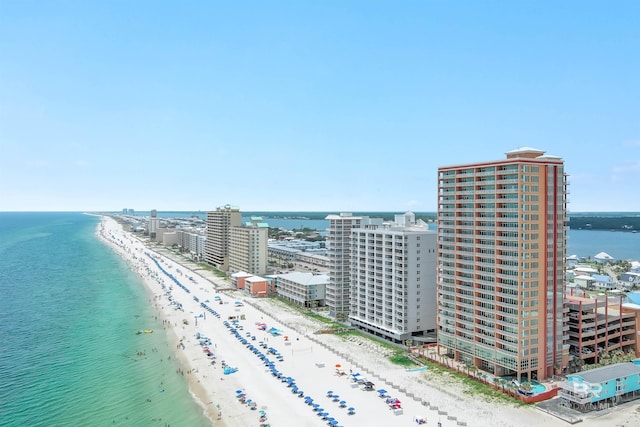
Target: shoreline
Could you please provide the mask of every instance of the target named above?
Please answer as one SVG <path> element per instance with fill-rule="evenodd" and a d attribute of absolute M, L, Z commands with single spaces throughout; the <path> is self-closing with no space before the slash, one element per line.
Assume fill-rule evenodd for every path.
<path fill-rule="evenodd" d="M 269 425 L 289 425 L 295 419 L 298 425 L 323 426 L 329 424 L 277 379 L 257 356 L 244 345 L 222 324 L 230 316 L 244 316 L 242 338 L 248 333 L 277 348 L 285 359 L 275 365 L 281 372 L 294 377 L 306 396 L 310 396 L 343 426 L 376 425 L 415 425 L 414 417 L 422 416 L 435 425 L 439 420 L 443 427 L 463 425 L 482 427 L 566 426 L 570 424 L 534 408 L 484 401 L 481 396 L 465 396 L 464 391 L 447 384 L 447 378 L 433 378 L 428 371 L 409 372 L 389 362 L 379 348 L 359 340 L 349 341 L 334 335 L 315 335 L 320 328 L 318 321 L 301 317 L 299 313 L 267 299 L 254 299 L 238 291 L 217 292 L 217 287 L 228 287 L 221 278 L 205 278 L 206 271 L 185 268 L 186 260 L 180 261 L 154 251 L 110 217 L 103 216 L 98 227 L 109 231 L 100 238 L 125 259 L 140 276 L 150 295 L 150 301 L 162 319 L 168 336 L 186 376 L 190 392 L 215 427 L 241 427 L 259 424 L 258 410 L 252 410 L 236 398 L 236 391 L 243 391 L 258 404 L 257 409 L 265 411 Z M 637 421 L 639 415 L 630 408 L 618 408 L 616 413 L 602 413 L 584 417 L 582 424 L 594 426 L 606 421 L 608 425 L 623 426 L 630 420 Z M 162 285 L 168 286 L 170 281 L 148 257 L 141 257 L 147 250 L 168 271 L 174 272 L 193 294 L 174 285 L 172 301 L 179 301 L 184 311 L 176 310 Z M 347 375 L 336 375 L 333 366 L 341 364 L 344 371 L 357 371 L 370 378 L 377 385 L 373 393 L 354 387 Z M 375 391 L 381 387 L 402 402 L 402 413 L 397 413 L 390 409 Z M 198 333 L 211 339 L 216 363 L 207 358 L 196 339 Z M 291 339 L 286 343 L 281 336 L 271 336 L 254 326 L 262 321 L 285 332 Z M 356 410 L 354 415 L 349 415 L 325 394 L 331 389 Z M 219 365 L 224 360 L 239 371 L 225 376 Z M 219 312 L 220 318 L 209 315 L 194 297 L 199 298 L 211 308 Z M 110 237 L 122 239 L 122 248 Z M 181 338 L 185 349 L 178 349 Z M 236 300 L 243 303 L 240 308 L 235 305 Z M 206 317 L 198 320 L 203 313 Z"/>
<path fill-rule="evenodd" d="M 163 332 L 167 338 L 168 343 L 173 349 L 171 354 L 178 359 L 178 366 L 183 376 L 187 373 L 185 380 L 190 394 L 212 426 L 219 427 L 227 427 L 221 419 L 217 418 L 217 412 L 206 403 L 207 392 L 201 384 L 191 376 L 192 366 L 184 352 L 178 350 L 180 339 L 176 326 L 171 326 L 172 319 L 164 309 L 164 305 L 160 305 L 158 300 L 162 295 L 161 288 L 156 290 L 158 286 L 150 275 L 145 273 L 143 266 L 140 262 L 135 262 L 141 259 L 134 256 L 122 246 L 105 236 L 102 229 L 105 225 L 103 216 L 95 233 L 97 237 L 123 259 L 138 276 L 143 285 L 148 301 L 163 324 Z M 140 248 L 144 247 L 143 243 L 130 234 L 130 244 L 133 245 L 136 239 Z M 114 221 L 120 229 L 121 225 Z"/>

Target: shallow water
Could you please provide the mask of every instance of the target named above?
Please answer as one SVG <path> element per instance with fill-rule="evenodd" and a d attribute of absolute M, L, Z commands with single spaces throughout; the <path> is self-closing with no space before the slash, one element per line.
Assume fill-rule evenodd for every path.
<path fill-rule="evenodd" d="M 189 393 L 186 381 L 172 352 L 161 321 L 156 319 L 140 279 L 119 256 L 93 235 L 99 218 L 75 213 L 0 213 L 0 302 L 0 424 L 4 426 L 76 426 L 97 425 L 176 426 L 203 426 L 211 425 Z M 139 330 L 150 328 L 155 332 L 147 334 L 135 334 Z"/>

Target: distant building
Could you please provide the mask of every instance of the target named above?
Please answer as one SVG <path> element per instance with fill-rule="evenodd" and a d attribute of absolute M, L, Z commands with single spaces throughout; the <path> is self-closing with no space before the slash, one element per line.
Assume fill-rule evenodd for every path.
<path fill-rule="evenodd" d="M 199 261 L 204 259 L 204 255 L 206 242 L 206 238 L 204 229 L 200 228 L 188 227 L 190 228 L 176 229 L 175 232 L 178 237 L 176 245 L 178 245 L 183 253 L 190 254 L 192 258 Z"/>
<path fill-rule="evenodd" d="M 160 218 L 155 217 L 151 217 L 148 222 L 148 234 L 151 240 L 155 240 L 157 236 L 158 229 L 160 228 Z"/>
<path fill-rule="evenodd" d="M 414 343 L 435 342 L 436 334 L 436 303 L 437 299 L 436 274 L 437 247 L 436 232 L 429 230 L 428 224 L 420 220 L 416 221 L 414 213 L 408 212 L 402 215 L 396 215 L 394 221 L 371 225 L 365 224 L 352 229 L 351 251 L 350 310 L 349 320 L 352 326 L 370 334 L 375 335 L 396 343 L 404 344 L 407 339 Z"/>
<path fill-rule="evenodd" d="M 205 256 L 205 262 L 222 271 L 228 271 L 229 243 L 231 228 L 241 225 L 242 219 L 242 215 L 239 208 L 227 205 L 219 207 L 214 211 L 207 212 L 206 227 Z"/>
<path fill-rule="evenodd" d="M 328 253 L 324 249 L 317 252 L 308 251 L 304 251 L 297 254 L 297 261 L 317 267 L 317 270 L 326 271 L 328 268 L 329 262 L 329 258 L 325 255 L 321 255 Z"/>
<path fill-rule="evenodd" d="M 595 280 L 591 275 L 585 274 L 574 275 L 573 281 L 576 285 L 582 288 L 587 289 L 594 289 Z"/>
<path fill-rule="evenodd" d="M 262 218 L 256 217 L 246 224 L 238 226 L 234 226 L 229 229 L 229 244 L 228 248 L 229 256 L 229 273 L 234 273 L 240 271 L 245 271 L 251 274 L 258 275 L 264 275 L 267 273 L 268 237 L 268 224 L 262 222 Z"/>
<path fill-rule="evenodd" d="M 640 273 L 627 272 L 620 275 L 620 282 L 624 288 L 630 289 L 634 287 L 640 287 Z"/>
<path fill-rule="evenodd" d="M 324 269 L 328 267 L 327 249 L 323 247 L 322 242 L 310 242 L 301 240 L 285 241 L 268 241 L 268 249 L 269 257 L 279 260 L 280 262 L 293 263 L 297 261 L 315 265 Z"/>
<path fill-rule="evenodd" d="M 615 259 L 610 255 L 604 252 L 601 252 L 594 256 L 594 260 L 599 263 L 601 264 L 610 263 L 614 261 Z"/>
<path fill-rule="evenodd" d="M 566 258 L 566 264 L 567 268 L 571 268 L 577 265 L 579 261 L 579 259 L 577 255 L 571 255 Z"/>
<path fill-rule="evenodd" d="M 609 275 L 593 274 L 592 277 L 594 281 L 593 285 L 595 289 L 608 291 L 612 290 L 617 289 L 616 283 L 614 283 Z"/>

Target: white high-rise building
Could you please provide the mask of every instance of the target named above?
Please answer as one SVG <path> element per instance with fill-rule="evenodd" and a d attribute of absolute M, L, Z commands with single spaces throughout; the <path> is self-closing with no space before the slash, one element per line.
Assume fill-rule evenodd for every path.
<path fill-rule="evenodd" d="M 328 246 L 327 255 L 329 259 L 329 282 L 326 287 L 326 304 L 329 310 L 331 316 L 347 318 L 350 306 L 349 300 L 350 294 L 349 288 L 350 280 L 350 272 L 351 232 L 353 228 L 359 227 L 362 220 L 369 217 L 354 216 L 350 213 L 342 213 L 338 215 L 332 214 L 326 217 L 329 222 L 329 227 L 327 230 L 327 244 Z"/>
<path fill-rule="evenodd" d="M 428 229 L 428 224 L 421 220 L 416 221 L 414 213 L 408 212 L 402 215 L 396 215 L 394 221 L 381 224 L 361 224 L 360 228 L 352 228 L 351 249 L 350 312 L 349 318 L 351 325 L 368 333 L 379 336 L 397 343 L 415 342 L 435 342 L 437 317 L 436 312 L 437 292 L 436 271 L 437 251 L 436 232 Z"/>

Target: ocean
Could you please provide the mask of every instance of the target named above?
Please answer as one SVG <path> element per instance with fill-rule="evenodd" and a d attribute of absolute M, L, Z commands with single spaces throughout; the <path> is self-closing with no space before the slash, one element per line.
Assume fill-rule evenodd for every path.
<path fill-rule="evenodd" d="M 122 259 L 93 235 L 99 218 L 78 213 L 0 213 L 0 426 L 205 426 L 211 425 L 189 393 L 185 377 L 181 374 L 161 321 L 156 319 L 141 281 Z M 153 334 L 135 334 L 142 329 L 153 329 Z"/>

